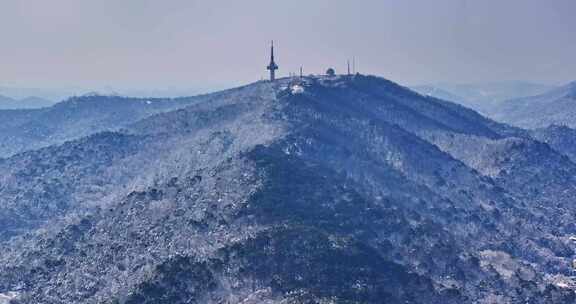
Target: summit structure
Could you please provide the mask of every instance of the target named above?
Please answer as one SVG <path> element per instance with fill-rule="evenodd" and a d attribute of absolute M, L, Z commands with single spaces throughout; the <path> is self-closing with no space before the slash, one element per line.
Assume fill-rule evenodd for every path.
<path fill-rule="evenodd" d="M 275 63 L 274 54 L 274 43 L 272 40 L 271 45 L 271 58 L 270 63 L 267 67 L 267 70 L 271 71 L 270 72 L 270 81 L 273 82 L 275 81 L 275 71 L 279 69 L 278 65 Z"/>

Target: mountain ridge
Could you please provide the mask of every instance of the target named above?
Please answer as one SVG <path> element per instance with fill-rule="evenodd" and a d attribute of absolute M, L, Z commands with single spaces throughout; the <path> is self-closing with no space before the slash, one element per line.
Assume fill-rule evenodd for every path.
<path fill-rule="evenodd" d="M 3 238 L 8 251 L 0 254 L 0 292 L 18 290 L 21 295 L 17 303 L 54 302 L 153 303 L 319 303 L 330 301 L 341 303 L 487 303 L 498 301 L 518 304 L 532 298 L 537 303 L 572 303 L 575 294 L 559 280 L 570 275 L 571 250 L 569 237 L 574 230 L 567 220 L 571 191 L 559 205 L 536 204 L 551 199 L 546 194 L 521 196 L 520 180 L 538 177 L 545 168 L 576 167 L 568 158 L 531 139 L 525 131 L 497 123 L 460 106 L 414 93 L 386 79 L 363 76 L 307 77 L 301 80 L 302 92 L 292 92 L 292 79 L 257 83 L 211 95 L 180 109 L 148 116 L 111 133 L 96 135 L 59 146 L 17 155 L 1 161 L 0 180 L 0 195 L 0 202 L 8 201 L 19 188 L 31 188 L 32 195 L 40 195 L 28 180 L 34 174 L 16 174 L 22 167 L 54 173 L 43 181 L 50 185 L 68 184 L 68 173 L 90 168 L 85 178 L 98 180 L 103 190 L 86 199 L 82 186 L 70 191 L 77 201 L 65 203 L 57 220 L 39 210 L 46 219 L 40 227 Z M 482 171 L 469 154 L 497 144 L 499 154 L 520 156 L 495 162 L 493 175 Z M 60 158 L 79 149 L 104 158 L 60 164 Z M 548 163 L 533 162 L 534 171 L 510 170 L 529 157 L 549 158 Z M 566 187 L 576 183 L 561 176 L 556 180 Z M 126 167 L 114 180 L 107 172 Z M 42 207 L 44 198 L 28 201 Z M 26 204 L 26 199 L 17 197 L 13 204 Z M 25 162 L 27 155 L 35 155 L 35 161 Z M 546 184 L 533 183 L 546 189 L 555 189 Z M 517 141 L 526 145 L 502 144 Z M 0 211 L 8 210 L 3 202 Z"/>

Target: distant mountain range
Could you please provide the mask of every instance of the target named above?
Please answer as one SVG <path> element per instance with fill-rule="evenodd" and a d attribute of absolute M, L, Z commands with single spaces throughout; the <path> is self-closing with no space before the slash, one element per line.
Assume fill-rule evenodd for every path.
<path fill-rule="evenodd" d="M 39 108 L 48 107 L 54 104 L 52 101 L 45 99 L 37 97 L 27 97 L 19 100 L 4 96 L 0 95 L 0 110 L 13 109 L 35 109 Z"/>
<path fill-rule="evenodd" d="M 226 91 L 179 100 L 149 100 L 96 96 L 73 99 L 45 110 L 0 112 L 2 127 L 22 143 L 3 152 L 12 156 L 0 160 L 0 296 L 17 297 L 16 303 L 172 303 L 367 303 L 511 303 L 560 304 L 576 302 L 576 282 L 573 269 L 575 225 L 576 165 L 572 158 L 576 140 L 573 129 L 530 131 L 496 122 L 462 106 L 418 93 L 379 77 L 361 76 L 304 77 L 295 90 L 292 78 L 271 83 L 263 81 Z M 36 139 L 45 148 L 30 150 L 25 143 Z M 47 135 L 38 133 L 46 127 L 58 141 L 46 142 Z"/>
<path fill-rule="evenodd" d="M 452 101 L 473 109 L 482 113 L 488 113 L 496 106 L 502 102 L 510 99 L 537 95 L 554 88 L 555 86 L 518 81 L 470 84 L 449 84 L 445 83 L 429 85 L 415 86 L 411 88 L 424 95 L 435 97 L 441 99 Z"/>
<path fill-rule="evenodd" d="M 108 86 L 100 87 L 80 87 L 58 88 L 32 88 L 13 86 L 0 86 L 0 109 L 25 109 L 46 107 L 75 96 L 93 95 L 114 96 L 127 96 L 143 98 L 158 98 L 162 99 L 196 95 L 200 94 L 204 92 L 213 91 L 219 88 L 226 88 L 221 84 L 216 84 L 209 87 L 202 87 L 196 86 L 189 88 L 175 87 L 171 87 L 160 89 L 134 88 L 116 88 Z"/>
<path fill-rule="evenodd" d="M 61 143 L 93 134 L 101 131 L 116 130 L 154 114 L 178 109 L 204 97 L 166 99 L 140 98 L 133 98 L 114 96 L 86 95 L 79 97 L 73 97 L 47 108 L 24 110 L 0 110 L 0 157 L 6 157 L 22 152 Z"/>
<path fill-rule="evenodd" d="M 525 128 L 545 128 L 555 124 L 560 125 L 565 125 L 573 128 L 576 127 L 576 82 L 572 82 L 564 86 L 551 90 L 539 95 L 508 100 L 499 104 L 489 111 L 489 115 L 495 119 L 504 122 Z"/>

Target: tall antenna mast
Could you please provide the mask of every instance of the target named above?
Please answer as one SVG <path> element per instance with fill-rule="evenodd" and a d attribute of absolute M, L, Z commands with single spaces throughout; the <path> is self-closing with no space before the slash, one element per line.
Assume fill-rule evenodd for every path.
<path fill-rule="evenodd" d="M 302 80 L 303 76 L 303 68 L 301 65 L 300 70 L 300 77 Z"/>
<path fill-rule="evenodd" d="M 356 59 L 357 58 L 353 57 L 353 73 L 356 74 Z"/>
<path fill-rule="evenodd" d="M 271 71 L 270 72 L 270 81 L 273 82 L 275 81 L 275 75 L 276 69 L 277 71 L 279 67 L 278 66 L 275 62 L 274 53 L 274 42 L 272 39 L 271 44 L 271 53 L 270 64 L 267 66 L 267 70 Z"/>

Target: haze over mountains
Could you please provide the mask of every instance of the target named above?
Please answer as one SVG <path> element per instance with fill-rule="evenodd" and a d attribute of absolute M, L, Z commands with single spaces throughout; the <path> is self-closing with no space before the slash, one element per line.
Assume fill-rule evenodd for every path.
<path fill-rule="evenodd" d="M 156 88 L 147 88 L 146 86 L 124 87 L 101 86 L 91 87 L 86 86 L 82 87 L 78 86 L 74 86 L 59 88 L 33 88 L 14 86 L 0 86 L 0 110 L 9 109 L 33 109 L 52 106 L 57 103 L 73 97 L 91 95 L 114 96 L 128 96 L 142 98 L 158 98 L 162 99 L 196 95 L 206 92 L 209 92 L 228 87 L 222 84 L 213 84 L 209 86 L 176 87 Z"/>
<path fill-rule="evenodd" d="M 575 283 L 571 263 L 574 257 L 576 170 L 569 137 L 546 144 L 532 132 L 492 121 L 460 105 L 418 94 L 380 77 L 361 76 L 305 77 L 296 91 L 290 78 L 273 83 L 262 82 L 199 97 L 148 102 L 141 100 L 95 96 L 70 100 L 46 112 L 5 113 L 14 129 L 32 130 L 30 115 L 52 123 L 53 136 L 63 139 L 66 129 L 78 129 L 69 142 L 17 154 L 0 161 L 0 274 L 0 294 L 17 296 L 15 303 L 421 303 L 573 303 Z M 99 120 L 91 136 L 90 123 L 76 127 L 90 112 Z"/>
<path fill-rule="evenodd" d="M 555 124 L 568 126 L 573 128 L 576 127 L 576 81 L 535 96 L 514 99 L 501 103 L 490 111 L 490 114 L 494 119 L 525 128 L 545 128 Z"/>
<path fill-rule="evenodd" d="M 33 97 L 39 98 L 51 101 L 55 103 L 64 99 L 70 96 L 79 94 L 81 91 L 73 89 L 51 88 L 38 88 L 21 86 L 9 85 L 0 85 L 0 95 L 16 100 L 20 100 L 28 98 Z"/>
<path fill-rule="evenodd" d="M 507 81 L 503 82 L 484 83 L 468 84 L 453 84 L 445 83 L 416 86 L 410 87 L 421 94 L 455 102 L 485 114 L 491 113 L 496 106 L 507 100 L 538 95 L 555 88 L 555 86 L 521 81 Z"/>
<path fill-rule="evenodd" d="M 453 86 L 447 85 L 414 87 L 413 89 L 421 94 L 455 102 L 476 110 L 497 121 L 528 129 L 539 129 L 533 132 L 538 136 L 552 140 L 552 138 L 558 139 L 562 137 L 559 133 L 568 132 L 567 137 L 572 137 L 571 130 L 565 127 L 576 128 L 576 82 L 557 87 L 517 82 L 519 83 L 507 83 L 493 84 L 492 89 L 479 85 L 471 85 Z"/>
<path fill-rule="evenodd" d="M 46 107 L 50 106 L 54 104 L 52 101 L 45 99 L 37 97 L 27 97 L 19 100 L 5 96 L 0 95 L 0 110 L 13 109 L 34 109 Z"/>

